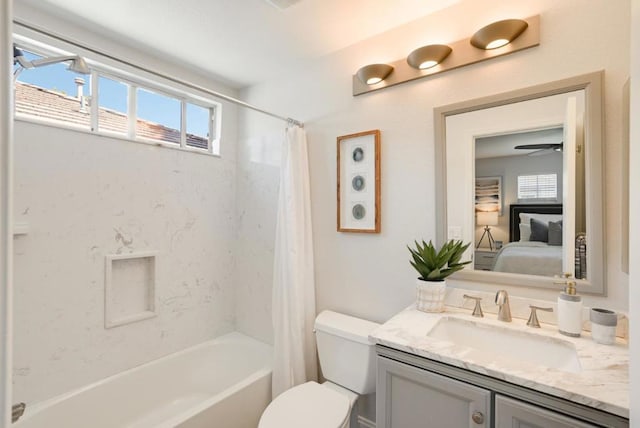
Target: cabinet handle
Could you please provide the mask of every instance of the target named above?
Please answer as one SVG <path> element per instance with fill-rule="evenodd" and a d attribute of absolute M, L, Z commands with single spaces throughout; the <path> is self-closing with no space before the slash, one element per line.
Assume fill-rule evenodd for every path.
<path fill-rule="evenodd" d="M 476 411 L 472 414 L 472 419 L 474 423 L 479 424 L 483 424 L 484 422 L 484 416 L 482 412 Z"/>

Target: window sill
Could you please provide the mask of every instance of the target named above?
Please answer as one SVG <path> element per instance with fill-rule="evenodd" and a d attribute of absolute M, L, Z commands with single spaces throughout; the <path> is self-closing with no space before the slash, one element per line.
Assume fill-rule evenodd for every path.
<path fill-rule="evenodd" d="M 88 128 L 80 126 L 76 126 L 66 123 L 62 123 L 20 114 L 15 114 L 15 120 L 17 121 L 52 127 L 80 133 L 92 135 L 93 136 L 119 140 L 129 142 L 154 146 L 196 154 L 209 156 L 217 158 L 221 158 L 220 154 L 212 153 L 206 150 L 188 147 L 182 147 L 176 144 L 149 139 L 145 139 L 139 138 L 131 139 L 122 134 L 114 132 L 96 132 L 92 131 Z"/>

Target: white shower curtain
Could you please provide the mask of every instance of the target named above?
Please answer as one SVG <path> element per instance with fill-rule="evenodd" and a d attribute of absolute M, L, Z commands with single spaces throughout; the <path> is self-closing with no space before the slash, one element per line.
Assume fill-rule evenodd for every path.
<path fill-rule="evenodd" d="M 274 335 L 274 366 L 272 380 L 272 392 L 274 398 L 291 387 L 317 378 L 316 348 L 313 327 L 315 316 L 315 295 L 309 176 L 306 133 L 302 128 L 296 126 L 287 128 L 282 154 L 275 246 L 272 303 Z"/>

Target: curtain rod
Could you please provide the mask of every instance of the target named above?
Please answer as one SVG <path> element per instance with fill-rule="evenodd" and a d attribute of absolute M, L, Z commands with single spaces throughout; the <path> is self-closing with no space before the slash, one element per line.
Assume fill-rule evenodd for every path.
<path fill-rule="evenodd" d="M 167 80 L 205 93 L 215 97 L 275 118 L 285 121 L 290 125 L 295 125 L 300 127 L 304 127 L 304 123 L 289 117 L 282 116 L 277 114 L 260 108 L 227 95 L 214 91 L 202 86 L 187 81 L 183 81 L 165 74 L 135 64 L 118 58 L 95 49 L 86 46 L 80 43 L 59 35 L 55 34 L 19 20 L 13 20 L 14 24 L 74 46 L 109 59 Z"/>

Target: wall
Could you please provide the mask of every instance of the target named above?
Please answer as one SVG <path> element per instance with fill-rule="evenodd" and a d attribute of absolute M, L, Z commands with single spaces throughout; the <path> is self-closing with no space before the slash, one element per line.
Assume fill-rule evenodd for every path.
<path fill-rule="evenodd" d="M 562 202 L 562 157 L 561 153 L 554 152 L 543 156 L 528 156 L 524 155 L 504 157 L 476 159 L 476 177 L 502 176 L 503 202 L 503 215 L 499 217 L 499 225 L 491 228 L 491 233 L 495 240 L 499 240 L 505 243 L 509 242 L 509 205 L 517 202 L 517 175 L 537 174 L 556 173 L 558 178 L 558 201 Z M 476 245 L 482 235 L 484 227 L 476 227 L 475 238 Z M 487 246 L 486 237 L 482 245 Z"/>
<path fill-rule="evenodd" d="M 631 74 L 630 117 L 638 117 L 640 113 L 640 0 L 632 0 L 631 25 Z M 640 427 L 640 384 L 640 324 L 636 318 L 632 318 L 630 325 L 631 385 L 631 427 Z M 640 219 L 640 168 L 636 167 L 640 164 L 640 123 L 632 120 L 630 126 L 630 153 L 629 164 L 635 167 L 630 168 L 629 192 L 630 202 L 630 219 Z M 630 226 L 629 289 L 629 312 L 635 315 L 640 314 L 640 238 L 640 228 L 637 221 L 630 221 Z"/>
<path fill-rule="evenodd" d="M 236 229 L 236 240 L 234 251 L 237 255 L 235 272 L 234 276 L 236 289 L 236 317 L 238 330 L 269 343 L 273 343 L 273 336 L 271 318 L 271 291 L 275 236 L 276 215 L 279 186 L 279 168 L 282 142 L 284 137 L 284 123 L 249 111 L 244 111 L 245 117 L 249 117 L 256 123 L 262 124 L 266 127 L 273 127 L 270 131 L 251 137 L 244 137 L 237 146 Z M 243 128 L 241 120 L 239 129 Z"/>
<path fill-rule="evenodd" d="M 233 330 L 235 326 L 233 275 L 234 271 L 235 181 L 236 107 L 223 103 L 221 157 L 197 154 L 36 124 L 18 120 L 15 127 L 15 221 L 28 223 L 29 233 L 15 238 L 14 359 L 14 401 L 32 403 L 89 383 Z M 104 297 L 105 255 L 146 251 L 157 250 L 156 305 L 157 317 L 110 329 L 104 329 Z M 78 38 L 115 56 L 133 56 L 138 64 L 234 94 L 233 90 L 149 57 L 67 24 L 22 11 L 22 15 L 49 29 Z"/>
<path fill-rule="evenodd" d="M 309 138 L 317 303 L 318 311 L 328 308 L 379 322 L 383 321 L 415 301 L 414 273 L 408 263 L 406 245 L 415 239 L 435 237 L 435 212 L 433 108 L 439 106 L 552 81 L 598 70 L 605 69 L 606 153 L 605 201 L 608 212 L 615 213 L 620 210 L 621 89 L 629 73 L 629 1 L 588 0 L 506 2 L 495 0 L 480 3 L 468 0 L 430 16 L 420 19 L 320 59 L 281 78 L 241 91 L 244 100 L 304 121 Z M 351 95 L 351 76 L 362 65 L 378 62 L 391 62 L 404 57 L 417 46 L 435 42 L 451 42 L 470 36 L 473 30 L 501 18 L 530 16 L 539 13 L 541 17 L 541 46 L 505 57 L 447 72 L 443 74 L 357 97 Z M 336 233 L 336 136 L 380 128 L 382 135 L 382 231 L 379 235 Z M 242 154 L 254 149 L 254 144 L 282 130 L 283 123 L 241 113 L 238 171 L 245 171 L 249 179 L 238 181 L 238 194 L 251 205 L 252 219 L 245 218 L 243 229 L 257 231 L 256 240 L 273 233 L 275 201 L 264 196 L 277 194 L 277 167 L 255 167 Z M 250 275 L 259 282 L 238 282 L 238 326 L 269 341 L 271 263 L 259 263 Z M 608 297 L 586 298 L 586 303 L 621 310 L 627 310 L 628 279 L 620 270 L 620 225 L 616 215 L 606 219 Z M 511 294 L 553 300 L 556 292 L 510 287 Z M 271 259 L 272 247 L 257 248 L 240 244 L 240 250 L 251 250 L 252 260 Z M 490 291 L 496 288 L 489 285 L 468 283 L 459 285 Z M 259 191 L 252 191 L 248 183 L 260 183 Z M 257 307 L 265 310 L 253 311 L 246 309 Z"/>

